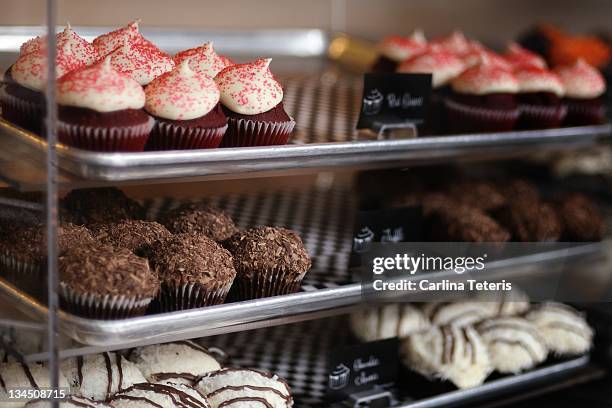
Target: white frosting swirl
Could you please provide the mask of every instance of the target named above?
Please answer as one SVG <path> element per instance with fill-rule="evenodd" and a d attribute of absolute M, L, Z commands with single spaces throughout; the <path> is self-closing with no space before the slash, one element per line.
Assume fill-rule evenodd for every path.
<path fill-rule="evenodd" d="M 58 81 L 57 100 L 60 105 L 87 108 L 100 112 L 109 112 L 127 109 L 142 109 L 145 104 L 145 94 L 142 88 L 136 81 L 112 68 L 110 58 L 108 57 L 103 61 L 80 70 L 71 72 Z"/>
<path fill-rule="evenodd" d="M 25 87 L 38 91 L 44 90 L 47 78 L 47 53 L 44 47 L 39 50 L 20 56 L 11 68 L 11 76 L 14 81 Z M 56 78 L 60 78 L 70 71 L 86 66 L 79 56 L 72 53 L 72 49 L 69 43 L 65 43 L 57 50 L 56 65 Z"/>
<path fill-rule="evenodd" d="M 462 60 L 451 53 L 445 51 L 432 49 L 428 52 L 412 58 L 404 62 L 398 67 L 397 71 L 401 73 L 432 73 L 432 86 L 435 88 L 445 85 L 464 71 L 465 65 Z"/>
<path fill-rule="evenodd" d="M 189 58 L 191 70 L 207 75 L 213 79 L 220 71 L 229 66 L 234 64 L 229 58 L 218 55 L 213 48 L 213 42 L 209 42 L 199 47 L 193 48 L 177 53 L 174 57 L 175 64 L 180 64 L 184 59 Z"/>
<path fill-rule="evenodd" d="M 482 63 L 474 67 L 468 69 L 451 82 L 453 90 L 460 93 L 476 95 L 482 95 L 494 93 L 509 93 L 514 94 L 518 92 L 519 88 L 518 82 L 512 72 L 498 65 L 487 63 Z"/>
<path fill-rule="evenodd" d="M 173 69 L 175 65 L 171 57 L 156 49 L 149 47 L 138 45 L 125 40 L 123 46 L 118 48 L 110 54 L 112 67 L 119 71 L 128 75 L 139 83 L 144 86 L 160 75 Z"/>
<path fill-rule="evenodd" d="M 598 97 L 605 93 L 606 87 L 606 83 L 601 73 L 597 69 L 581 59 L 572 65 L 558 67 L 555 71 L 558 74 L 565 89 L 565 96 L 570 98 L 581 99 L 593 99 Z"/>
<path fill-rule="evenodd" d="M 108 33 L 99 36 L 93 40 L 93 45 L 100 56 L 105 56 L 112 52 L 117 48 L 123 45 L 126 40 L 134 44 L 158 49 L 155 45 L 141 35 L 139 31 L 139 18 L 129 23 L 125 26 Z"/>
<path fill-rule="evenodd" d="M 564 88 L 558 76 L 553 72 L 534 66 L 525 66 L 522 68 L 514 71 L 514 74 L 517 79 L 519 86 L 519 92 L 523 93 L 544 92 L 548 92 L 553 93 L 560 97 L 564 95 Z"/>
<path fill-rule="evenodd" d="M 421 31 L 417 31 L 410 37 L 390 36 L 385 38 L 378 46 L 380 54 L 396 62 L 401 62 L 416 55 L 417 55 L 426 50 L 427 46 L 426 39 Z"/>
<path fill-rule="evenodd" d="M 218 104 L 220 97 L 220 92 L 213 79 L 204 74 L 194 72 L 190 67 L 191 60 L 187 58 L 175 69 L 153 80 L 145 89 L 146 98 L 145 109 L 154 116 L 172 120 L 187 120 L 199 118 L 210 112 Z"/>
<path fill-rule="evenodd" d="M 56 35 L 56 44 L 58 50 L 67 49 L 69 54 L 73 57 L 83 62 L 85 65 L 89 65 L 97 61 L 99 57 L 92 44 L 80 36 L 72 29 L 70 25 L 67 25 L 64 30 Z M 20 47 L 20 55 L 24 55 L 33 52 L 42 50 L 46 50 L 47 41 L 46 36 L 41 36 L 30 39 Z"/>
<path fill-rule="evenodd" d="M 240 114 L 249 115 L 253 115 L 269 111 L 281 102 L 283 98 L 283 90 L 280 84 L 276 80 L 268 67 L 272 59 L 267 59 L 260 59 L 250 63 L 240 64 L 230 66 L 224 69 L 215 77 L 215 81 L 219 87 L 221 94 L 221 101 L 223 105 L 232 111 Z"/>

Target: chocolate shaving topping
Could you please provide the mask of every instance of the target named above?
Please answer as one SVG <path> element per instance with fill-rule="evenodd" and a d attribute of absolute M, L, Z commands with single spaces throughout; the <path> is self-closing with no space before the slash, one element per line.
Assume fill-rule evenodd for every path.
<path fill-rule="evenodd" d="M 563 228 L 563 239 L 569 241 L 584 241 L 588 242 L 601 240 L 605 232 L 605 227 L 603 217 L 593 202 L 587 197 L 579 193 L 572 193 L 562 197 L 557 205 L 559 215 Z"/>
<path fill-rule="evenodd" d="M 495 218 L 505 227 L 511 232 L 514 240 L 522 242 L 558 241 L 561 235 L 561 226 L 558 215 L 553 206 L 543 202 L 537 201 L 518 200 L 498 211 L 497 210 Z"/>
<path fill-rule="evenodd" d="M 67 212 L 71 214 L 72 222 L 87 225 L 99 223 L 105 223 L 116 222 L 127 219 L 145 219 L 144 209 L 140 204 L 126 196 L 121 190 L 114 188 L 98 188 L 96 189 L 87 189 L 73 190 L 64 197 L 61 202 L 62 206 Z"/>
<path fill-rule="evenodd" d="M 432 226 L 432 236 L 435 240 L 453 242 L 505 242 L 509 240 L 510 236 L 509 232 L 480 209 L 463 206 L 459 206 L 453 208 L 445 207 L 438 210 L 435 215 L 435 219 Z"/>
<path fill-rule="evenodd" d="M 104 224 L 97 224 L 91 227 L 94 234 L 95 239 L 104 244 L 127 249 L 139 255 L 150 253 L 150 248 L 155 242 L 169 238 L 173 235 L 162 225 L 156 222 L 137 220 L 124 220 L 116 223 Z"/>
<path fill-rule="evenodd" d="M 192 283 L 205 284 L 219 281 L 226 282 L 234 279 L 236 274 L 231 254 L 213 240 L 201 234 L 183 233 L 155 243 L 151 250 L 151 261 L 161 281 L 176 285 L 182 285 Z"/>
<path fill-rule="evenodd" d="M 163 215 L 160 221 L 163 224 L 173 233 L 200 233 L 218 242 L 224 241 L 234 235 L 238 230 L 233 221 L 225 212 L 213 206 L 200 203 L 187 203 L 170 211 Z"/>
<path fill-rule="evenodd" d="M 97 244 L 89 244 L 68 249 L 59 259 L 59 265 L 60 281 L 77 293 L 86 294 L 92 294 L 100 296 L 111 295 L 117 296 L 122 295 L 131 297 L 146 298 L 155 296 L 159 288 L 159 282 L 157 278 L 150 270 L 147 260 L 139 257 L 128 250 Z"/>
<path fill-rule="evenodd" d="M 257 227 L 242 232 L 235 235 L 226 242 L 226 246 L 234 256 L 234 263 L 237 269 L 247 277 L 258 271 L 275 269 L 283 271 L 288 274 L 301 275 L 311 267 L 311 260 L 298 234 L 288 229 L 277 227 Z"/>

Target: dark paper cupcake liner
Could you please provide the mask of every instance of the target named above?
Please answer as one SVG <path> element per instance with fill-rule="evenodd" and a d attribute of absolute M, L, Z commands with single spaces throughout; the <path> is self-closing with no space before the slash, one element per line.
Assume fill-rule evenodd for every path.
<path fill-rule="evenodd" d="M 77 148 L 86 150 L 112 152 L 138 152 L 143 151 L 155 122 L 151 116 L 146 123 L 132 126 L 111 127 L 107 128 L 87 126 L 83 125 L 73 125 L 69 123 L 58 121 L 58 138 L 61 143 Z"/>
<path fill-rule="evenodd" d="M 517 127 L 524 129 L 538 129 L 555 128 L 560 127 L 567 113 L 567 108 L 563 105 L 551 106 L 527 104 L 519 104 L 520 117 Z"/>
<path fill-rule="evenodd" d="M 0 106 L 2 110 L 2 117 L 6 120 L 18 126 L 42 136 L 43 135 L 44 121 L 44 107 L 31 101 L 16 97 L 6 92 L 6 90 L 2 90 L 0 93 Z"/>
<path fill-rule="evenodd" d="M 144 315 L 153 298 L 132 298 L 124 296 L 113 296 L 107 295 L 102 297 L 91 294 L 81 294 L 71 290 L 65 283 L 60 283 L 59 294 L 61 308 L 69 313 L 88 318 L 103 320 L 110 320 L 130 318 Z"/>
<path fill-rule="evenodd" d="M 300 290 L 301 282 L 306 272 L 292 279 L 289 279 L 286 272 L 280 269 L 271 269 L 273 270 L 261 271 L 253 274 L 252 279 L 244 279 L 245 274 L 239 271 L 230 292 L 230 298 L 234 301 L 255 299 L 288 294 L 295 293 Z"/>
<path fill-rule="evenodd" d="M 158 121 L 156 122 L 146 146 L 146 150 L 177 150 L 218 148 L 227 129 L 227 125 L 217 128 L 184 127 L 176 124 Z"/>
<path fill-rule="evenodd" d="M 10 252 L 2 252 L 0 255 L 0 275 L 11 283 L 31 294 L 39 294 L 44 291 L 46 279 L 46 263 L 43 261 L 37 262 L 31 259 L 22 258 L 17 254 Z"/>
<path fill-rule="evenodd" d="M 221 147 L 247 147 L 258 146 L 281 145 L 286 144 L 295 126 L 295 122 L 293 119 L 285 122 L 266 122 L 232 118 L 228 118 L 228 129 L 221 143 Z"/>
<path fill-rule="evenodd" d="M 519 117 L 519 109 L 498 109 L 467 105 L 455 101 L 448 97 L 445 101 L 446 111 L 450 126 L 450 130 L 454 133 L 479 132 L 495 132 L 508 131 L 513 129 Z"/>
<path fill-rule="evenodd" d="M 564 105 L 567 109 L 567 114 L 564 123 L 565 126 L 580 126 L 595 125 L 603 123 L 605 118 L 605 107 L 603 103 L 599 98 L 595 100 L 587 100 L 583 101 L 571 100 L 565 100 Z"/>
<path fill-rule="evenodd" d="M 224 284 L 220 282 L 212 287 L 207 287 L 197 284 L 193 284 L 177 286 L 162 283 L 160 292 L 157 299 L 158 307 L 160 312 L 169 312 L 222 304 L 225 300 L 232 284 L 232 282 Z"/>

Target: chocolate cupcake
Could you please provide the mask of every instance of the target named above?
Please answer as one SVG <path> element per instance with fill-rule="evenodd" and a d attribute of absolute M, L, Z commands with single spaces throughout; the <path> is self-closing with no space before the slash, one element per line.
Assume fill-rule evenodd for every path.
<path fill-rule="evenodd" d="M 46 109 L 45 104 L 46 68 L 47 54 L 46 41 L 44 37 L 38 37 L 23 45 L 22 52 L 17 60 L 9 69 L 5 75 L 6 86 L 0 94 L 0 103 L 3 118 L 42 136 Z M 62 32 L 56 35 L 57 48 L 56 69 L 56 78 L 59 78 L 69 72 L 93 63 L 97 58 L 97 54 L 91 45 L 85 40 L 76 34 L 70 27 L 66 27 Z"/>
<path fill-rule="evenodd" d="M 239 231 L 227 213 L 211 205 L 199 203 L 186 203 L 166 213 L 161 217 L 160 222 L 173 233 L 195 233 L 202 234 L 217 242 L 223 242 Z"/>
<path fill-rule="evenodd" d="M 519 200 L 515 200 L 499 210 L 495 212 L 495 219 L 511 232 L 513 241 L 526 242 L 554 242 L 560 239 L 562 230 L 559 218 L 553 206 L 547 203 L 539 201 Z"/>
<path fill-rule="evenodd" d="M 378 58 L 372 67 L 372 71 L 377 72 L 394 72 L 401 63 L 427 50 L 427 41 L 421 31 L 415 31 L 410 37 L 392 36 L 385 37 L 377 46 L 379 54 Z"/>
<path fill-rule="evenodd" d="M 151 302 L 159 290 L 159 281 L 149 268 L 147 260 L 139 257 L 126 249 L 120 249 L 105 245 L 94 244 L 75 246 L 67 250 L 58 260 L 60 284 L 59 294 L 61 307 L 70 313 L 89 318 L 98 319 L 120 319 L 143 315 Z"/>
<path fill-rule="evenodd" d="M 519 121 L 517 126 L 524 129 L 534 129 L 555 128 L 560 126 L 566 116 L 567 110 L 566 106 L 561 101 L 564 93 L 564 89 L 560 79 L 556 74 L 545 69 L 534 66 L 525 66 L 515 69 L 514 73 L 519 85 L 519 92 L 517 97 L 519 106 L 520 116 Z"/>
<path fill-rule="evenodd" d="M 486 181 L 464 181 L 451 185 L 447 190 L 448 196 L 454 201 L 463 205 L 480 209 L 484 211 L 489 211 L 505 205 L 507 201 L 504 195 L 494 183 Z"/>
<path fill-rule="evenodd" d="M 161 240 L 169 239 L 172 235 L 164 226 L 156 222 L 137 220 L 125 220 L 114 223 L 102 224 L 91 226 L 95 239 L 105 245 L 128 249 L 137 255 L 144 257 L 148 257 L 151 253 L 151 248 L 154 243 Z"/>
<path fill-rule="evenodd" d="M 401 63 L 397 68 L 397 72 L 402 73 L 424 73 L 432 75 L 432 83 L 433 91 L 427 109 L 424 126 L 424 132 L 431 134 L 441 134 L 446 133 L 445 125 L 447 121 L 444 106 L 444 97 L 449 91 L 448 86 L 450 82 L 464 71 L 466 67 L 463 61 L 452 53 L 444 50 L 438 47 L 430 47 L 428 50 Z"/>
<path fill-rule="evenodd" d="M 512 179 L 502 183 L 499 187 L 499 189 L 508 202 L 519 201 L 529 203 L 535 203 L 540 201 L 540 194 L 536 187 L 530 182 L 526 180 L 516 178 L 518 179 Z"/>
<path fill-rule="evenodd" d="M 90 225 L 102 223 L 110 223 L 133 219 L 145 219 L 145 210 L 139 203 L 126 196 L 121 190 L 110 187 L 106 188 L 96 188 L 71 190 L 61 201 L 61 206 L 69 214 L 75 224 Z"/>
<path fill-rule="evenodd" d="M 195 72 L 214 78 L 222 70 L 227 67 L 235 64 L 230 58 L 217 54 L 213 47 L 213 41 L 205 43 L 201 46 L 185 50 L 178 53 L 173 57 L 174 61 L 177 66 L 186 59 L 189 59 L 189 67 Z"/>
<path fill-rule="evenodd" d="M 598 70 L 582 60 L 578 60 L 575 64 L 568 66 L 562 66 L 555 69 L 555 71 L 559 76 L 564 87 L 565 95 L 563 102 L 567 109 L 567 114 L 564 123 L 567 126 L 571 126 L 594 125 L 603 123 L 605 115 L 605 108 L 603 98 L 606 88 L 605 80 L 602 75 Z"/>
<path fill-rule="evenodd" d="M 0 244 L 0 263 L 3 274 L 15 283 L 20 285 L 24 284 L 40 286 L 40 279 L 44 278 L 46 273 L 47 253 L 46 226 L 41 224 L 31 225 L 22 225 L 12 224 L 3 228 Z M 92 244 L 94 240 L 89 230 L 81 226 L 70 224 L 63 224 L 57 228 L 57 247 L 60 255 L 68 249 L 81 244 Z"/>
<path fill-rule="evenodd" d="M 557 209 L 563 229 L 563 240 L 571 242 L 592 242 L 599 241 L 604 237 L 605 231 L 605 227 L 602 215 L 592 201 L 585 195 L 578 193 L 572 193 L 561 197 L 557 205 Z"/>
<path fill-rule="evenodd" d="M 279 145 L 286 144 L 296 123 L 285 111 L 283 107 L 283 90 L 272 74 L 269 68 L 271 59 L 267 58 L 248 63 L 229 66 L 224 69 L 215 77 L 215 81 L 219 87 L 221 93 L 220 97 L 224 112 L 228 118 L 228 129 L 221 143 L 221 147 L 263 146 L 268 145 Z"/>
<path fill-rule="evenodd" d="M 79 70 L 71 72 L 58 80 L 57 99 L 59 105 L 58 114 L 58 138 L 60 142 L 81 149 L 112 152 L 119 151 L 143 151 L 155 121 L 142 109 L 145 104 L 145 93 L 137 82 L 113 69 L 108 56 L 104 61 Z"/>
<path fill-rule="evenodd" d="M 223 303 L 228 293 L 236 275 L 231 254 L 211 239 L 199 234 L 178 234 L 165 240 L 156 242 L 153 247 L 151 253 L 151 262 L 161 282 L 161 288 L 157 301 L 160 311 L 167 312 L 195 308 Z"/>
<path fill-rule="evenodd" d="M 476 208 L 465 206 L 457 206 L 453 207 L 442 207 L 432 215 L 431 235 L 431 239 L 435 241 L 452 242 L 507 242 L 510 238 L 510 233 L 496 221 L 484 212 Z"/>
<path fill-rule="evenodd" d="M 485 60 L 478 65 L 468 69 L 451 82 L 453 93 L 446 98 L 445 103 L 451 131 L 456 133 L 509 131 L 514 128 L 519 116 L 519 111 L 516 96 L 518 89 L 518 83 L 512 72 L 503 67 L 491 63 Z"/>
<path fill-rule="evenodd" d="M 223 113 L 219 103 L 220 93 L 213 79 L 205 75 L 193 71 L 190 67 L 190 59 L 185 59 L 177 68 L 153 80 L 145 89 L 146 99 L 145 110 L 155 118 L 156 122 L 147 146 L 150 150 L 170 150 L 215 148 L 219 146 L 227 128 L 227 119 Z"/>
<path fill-rule="evenodd" d="M 311 261 L 299 235 L 288 229 L 276 227 L 257 227 L 238 233 L 227 241 L 226 246 L 232 253 L 237 274 L 235 282 L 232 288 L 232 299 L 245 300 L 293 293 L 299 291 L 301 281 L 311 265 Z"/>

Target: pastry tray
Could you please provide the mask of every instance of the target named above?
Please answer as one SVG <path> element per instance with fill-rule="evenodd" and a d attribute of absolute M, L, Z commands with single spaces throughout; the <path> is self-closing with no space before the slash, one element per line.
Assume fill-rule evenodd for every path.
<path fill-rule="evenodd" d="M 254 225 L 276 225 L 291 228 L 300 234 L 313 261 L 313 266 L 306 276 L 298 293 L 255 300 L 121 320 L 109 321 L 86 319 L 63 312 L 59 313 L 60 331 L 68 337 L 86 345 L 118 348 L 131 344 L 153 343 L 225 333 L 345 313 L 362 300 L 361 286 L 351 278 L 348 267 L 356 199 L 352 187 L 339 185 L 330 190 L 315 188 L 230 195 L 211 198 L 212 203 L 226 210 L 241 229 Z M 610 244 L 605 241 L 489 262 L 486 279 L 501 279 L 520 276 L 533 277 L 538 276 L 537 265 L 584 256 L 601 254 L 609 249 Z M 0 298 L 4 303 L 35 319 L 44 319 L 48 313 L 46 305 L 0 279 Z M 158 212 L 180 205 L 180 200 L 163 198 L 144 202 L 149 218 L 155 219 Z M 453 271 L 435 273 L 441 279 L 450 279 L 457 276 Z"/>
<path fill-rule="evenodd" d="M 544 149 L 564 149 L 590 145 L 600 138 L 612 134 L 612 124 L 542 130 L 395 139 L 362 139 L 354 128 L 359 110 L 360 80 L 349 76 L 323 81 L 325 74 L 288 77 L 282 81 L 286 91 L 285 106 L 290 115 L 296 119 L 296 129 L 288 145 L 274 146 L 129 153 L 103 153 L 86 151 L 58 144 L 57 151 L 60 174 L 60 184 L 71 186 L 95 183 L 145 182 L 195 180 L 207 178 L 237 178 L 253 173 L 350 166 L 365 168 L 385 165 L 431 163 L 473 158 L 488 158 L 502 156 L 515 156 Z M 46 141 L 7 122 L 0 119 L 0 176 L 10 183 L 24 189 L 42 189 L 46 180 L 45 169 Z"/>

